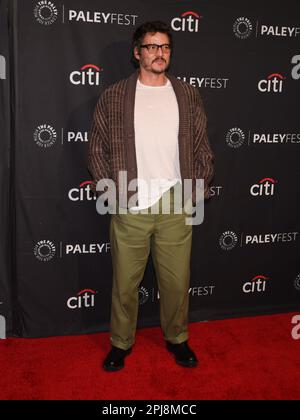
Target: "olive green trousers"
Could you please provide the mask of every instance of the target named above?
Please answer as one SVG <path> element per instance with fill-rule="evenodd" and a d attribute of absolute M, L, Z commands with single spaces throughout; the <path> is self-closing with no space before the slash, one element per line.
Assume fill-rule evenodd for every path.
<path fill-rule="evenodd" d="M 134 344 L 135 338 L 139 303 L 138 294 L 138 288 L 142 280 L 150 252 L 151 253 L 158 285 L 160 298 L 160 317 L 162 330 L 165 340 L 178 344 L 188 339 L 188 314 L 191 246 L 192 242 L 192 226 L 185 223 L 186 214 L 183 209 L 182 214 L 175 214 L 171 210 L 170 214 L 162 214 L 161 210 L 162 196 L 158 202 L 160 214 L 151 214 L 151 206 L 146 214 L 139 212 L 123 214 L 112 214 L 110 224 L 110 239 L 113 270 L 113 280 L 110 337 L 113 346 L 126 350 Z M 173 187 L 169 190 L 171 207 L 173 198 Z"/>

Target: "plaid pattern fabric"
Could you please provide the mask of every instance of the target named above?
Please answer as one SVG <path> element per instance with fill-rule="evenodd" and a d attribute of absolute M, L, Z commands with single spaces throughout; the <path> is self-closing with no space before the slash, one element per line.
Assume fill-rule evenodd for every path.
<path fill-rule="evenodd" d="M 137 178 L 137 166 L 135 149 L 134 126 L 134 106 L 136 85 L 139 72 L 137 71 L 128 78 L 120 81 L 108 87 L 101 95 L 96 105 L 89 134 L 88 168 L 96 184 L 102 178 L 112 179 L 121 195 L 127 194 L 127 199 L 136 192 L 128 190 L 128 185 L 131 180 Z M 180 169 L 182 179 L 204 179 L 205 191 L 205 198 L 210 197 L 209 184 L 213 176 L 213 155 L 207 135 L 207 119 L 202 100 L 197 89 L 185 82 L 166 72 L 175 92 L 179 109 L 179 132 L 178 136 Z M 127 171 L 127 181 L 119 184 L 119 171 Z"/>

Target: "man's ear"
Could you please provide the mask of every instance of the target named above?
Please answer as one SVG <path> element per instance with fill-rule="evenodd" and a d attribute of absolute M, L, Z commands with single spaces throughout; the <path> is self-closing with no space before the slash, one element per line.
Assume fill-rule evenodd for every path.
<path fill-rule="evenodd" d="M 140 55 L 138 47 L 134 47 L 134 56 L 138 61 L 140 59 Z"/>

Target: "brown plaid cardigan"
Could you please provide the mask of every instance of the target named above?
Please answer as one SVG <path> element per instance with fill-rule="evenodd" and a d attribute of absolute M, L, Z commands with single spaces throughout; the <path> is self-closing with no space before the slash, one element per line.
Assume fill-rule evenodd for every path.
<path fill-rule="evenodd" d="M 127 187 L 131 179 L 137 179 L 137 165 L 135 147 L 134 120 L 134 108 L 136 85 L 139 72 L 138 70 L 128 78 L 120 81 L 108 87 L 101 95 L 96 105 L 89 136 L 88 168 L 95 182 L 104 178 L 112 179 L 116 184 L 118 198 L 120 191 L 120 204 L 124 203 L 127 208 L 127 201 L 136 191 L 128 191 Z M 178 136 L 179 148 L 179 160 L 182 179 L 204 179 L 205 191 L 205 198 L 210 197 L 209 184 L 213 175 L 213 155 L 208 140 L 206 127 L 207 119 L 201 98 L 197 89 L 185 82 L 166 72 L 175 92 L 179 109 L 179 132 Z M 119 185 L 118 176 L 120 170 L 127 171 L 127 185 Z M 195 197 L 193 188 L 193 203 Z M 127 191 L 127 200 L 124 195 Z"/>

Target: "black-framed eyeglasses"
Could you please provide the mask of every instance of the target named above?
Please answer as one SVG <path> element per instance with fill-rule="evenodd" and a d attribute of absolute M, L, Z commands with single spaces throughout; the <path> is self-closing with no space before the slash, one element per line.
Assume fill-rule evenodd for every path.
<path fill-rule="evenodd" d="M 146 48 L 150 54 L 154 54 L 157 53 L 158 49 L 161 48 L 163 53 L 170 53 L 171 51 L 171 45 L 169 44 L 160 44 L 162 45 L 154 44 L 146 44 L 139 46 L 142 48 Z"/>

